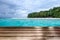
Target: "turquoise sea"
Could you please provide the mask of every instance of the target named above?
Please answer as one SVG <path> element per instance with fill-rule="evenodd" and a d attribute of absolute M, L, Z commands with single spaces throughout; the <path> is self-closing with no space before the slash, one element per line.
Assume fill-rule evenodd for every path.
<path fill-rule="evenodd" d="M 60 26 L 60 19 L 0 19 L 0 27 L 13 27 L 11 26 L 16 27 L 23 27 L 30 26 L 28 27 L 32 26 L 30 27 L 35 26 L 33 27 L 38 26 Z"/>

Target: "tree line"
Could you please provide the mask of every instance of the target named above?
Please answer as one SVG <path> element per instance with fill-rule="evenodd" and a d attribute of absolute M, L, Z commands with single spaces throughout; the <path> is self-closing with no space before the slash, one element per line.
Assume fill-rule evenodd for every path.
<path fill-rule="evenodd" d="M 28 14 L 28 18 L 49 18 L 47 17 L 56 18 L 60 18 L 60 7 L 55 7 L 46 11 L 34 12 Z"/>

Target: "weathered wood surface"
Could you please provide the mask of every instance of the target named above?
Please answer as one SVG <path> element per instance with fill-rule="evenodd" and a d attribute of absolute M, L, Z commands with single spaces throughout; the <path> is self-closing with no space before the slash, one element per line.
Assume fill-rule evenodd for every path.
<path fill-rule="evenodd" d="M 17 27 L 13 28 L 0 28 L 0 40 L 19 40 L 17 39 L 22 40 L 46 40 L 50 38 L 58 37 L 59 39 L 60 35 L 60 27 L 50 27 L 52 28 L 46 27 L 35 27 L 37 28 L 33 27 L 22 27 L 18 28 Z"/>

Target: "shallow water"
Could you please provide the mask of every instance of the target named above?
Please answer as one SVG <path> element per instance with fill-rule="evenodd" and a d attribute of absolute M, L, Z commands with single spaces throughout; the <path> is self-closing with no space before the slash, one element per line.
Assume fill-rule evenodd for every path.
<path fill-rule="evenodd" d="M 0 19 L 0 26 L 60 26 L 60 19 Z"/>

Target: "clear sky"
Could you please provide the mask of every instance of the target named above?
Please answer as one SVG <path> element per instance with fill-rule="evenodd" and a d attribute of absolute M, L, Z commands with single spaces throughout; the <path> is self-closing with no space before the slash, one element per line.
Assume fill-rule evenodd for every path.
<path fill-rule="evenodd" d="M 27 15 L 32 12 L 35 12 L 43 10 L 47 10 L 54 7 L 59 6 L 60 6 L 60 0 L 0 0 L 0 18 L 27 18 Z"/>

